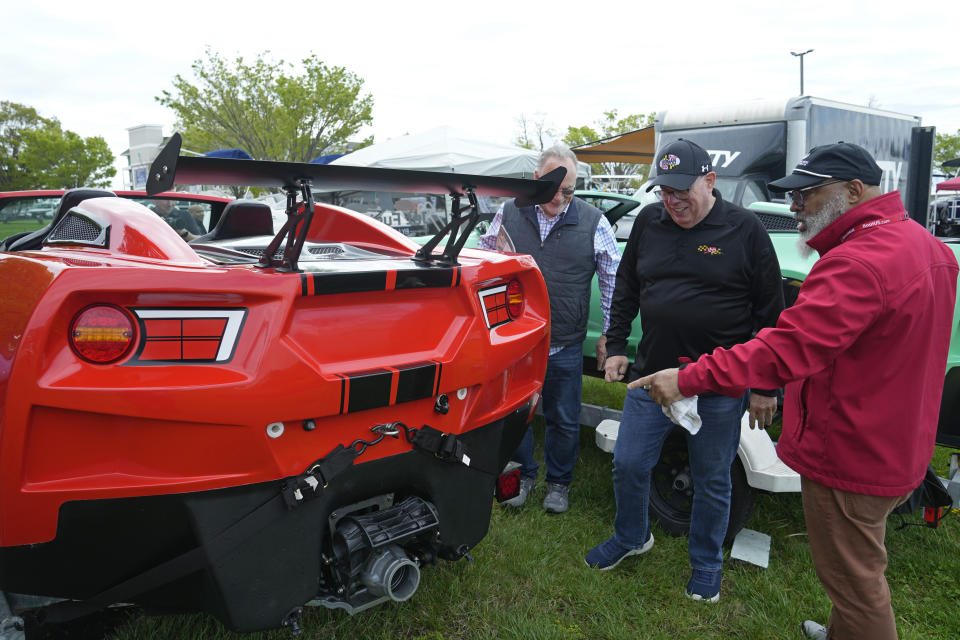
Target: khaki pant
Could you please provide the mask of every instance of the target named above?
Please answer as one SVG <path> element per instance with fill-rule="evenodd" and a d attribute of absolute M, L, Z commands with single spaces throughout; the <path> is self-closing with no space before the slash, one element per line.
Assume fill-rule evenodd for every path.
<path fill-rule="evenodd" d="M 891 511 L 909 497 L 879 497 L 848 492 L 824 486 L 802 476 L 801 482 L 803 507 L 814 566 L 824 589 L 833 603 L 827 638 L 831 640 L 897 640 L 896 624 L 890 600 L 890 593 L 884 574 L 887 564 L 887 556 L 884 544 L 886 520 Z"/>

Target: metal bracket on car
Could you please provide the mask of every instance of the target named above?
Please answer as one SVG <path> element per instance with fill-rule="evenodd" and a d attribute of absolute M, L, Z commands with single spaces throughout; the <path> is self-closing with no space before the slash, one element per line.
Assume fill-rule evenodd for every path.
<path fill-rule="evenodd" d="M 287 197 L 285 212 L 287 216 L 286 222 L 270 243 L 261 256 L 257 266 L 262 267 L 277 267 L 279 271 L 300 272 L 298 262 L 314 213 L 314 203 L 310 179 L 303 178 L 297 181 L 296 185 L 283 187 Z M 278 259 L 274 257 L 285 236 L 286 240 L 282 257 Z"/>
<path fill-rule="evenodd" d="M 437 263 L 449 266 L 459 266 L 457 259 L 469 236 L 480 220 L 480 212 L 475 185 L 462 184 L 463 194 L 452 192 L 453 206 L 451 221 L 432 238 L 418 250 L 413 259 L 423 263 Z M 555 194 L 566 174 L 565 167 L 558 167 L 538 180 L 555 186 L 551 192 Z M 448 234 L 447 245 L 441 254 L 436 255 L 432 252 Z M 526 198 L 516 198 L 517 207 L 527 206 L 535 202 Z M 464 194 L 470 203 L 461 210 L 461 198 Z M 471 212 L 465 219 L 462 214 L 467 211 Z"/>
<path fill-rule="evenodd" d="M 480 214 L 478 200 L 473 186 L 463 185 L 469 202 L 466 208 L 461 209 L 461 194 L 451 194 L 453 202 L 453 209 L 451 219 L 438 233 L 419 249 L 413 259 L 420 262 L 430 263 L 435 262 L 451 266 L 459 265 L 457 258 L 468 237 L 479 221 Z M 448 236 L 447 243 L 442 253 L 434 256 L 433 251 L 442 240 Z M 462 214 L 466 211 L 470 212 L 468 217 L 463 218 Z"/>

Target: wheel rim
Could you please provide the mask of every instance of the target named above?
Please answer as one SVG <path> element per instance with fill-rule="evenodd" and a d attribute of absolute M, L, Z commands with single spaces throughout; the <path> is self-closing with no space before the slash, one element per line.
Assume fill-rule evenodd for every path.
<path fill-rule="evenodd" d="M 652 510 L 663 515 L 679 524 L 689 525 L 693 499 L 693 487 L 686 444 L 682 437 L 678 439 L 671 437 L 665 443 L 659 460 L 652 472 L 650 498 Z"/>

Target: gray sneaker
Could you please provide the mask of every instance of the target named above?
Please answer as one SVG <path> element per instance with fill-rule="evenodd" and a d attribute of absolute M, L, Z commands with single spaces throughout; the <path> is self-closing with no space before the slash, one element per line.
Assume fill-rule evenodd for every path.
<path fill-rule="evenodd" d="M 826 640 L 827 632 L 826 628 L 820 624 L 810 620 L 806 620 L 801 624 L 801 629 L 805 637 L 814 640 Z"/>
<path fill-rule="evenodd" d="M 554 483 L 547 483 L 547 493 L 542 505 L 547 512 L 557 514 L 565 512 L 569 506 L 569 485 L 565 485 Z"/>
<path fill-rule="evenodd" d="M 518 508 L 523 506 L 529 494 L 533 488 L 535 483 L 535 478 L 523 476 L 521 479 L 519 494 L 515 497 L 505 501 L 501 504 L 514 508 Z"/>

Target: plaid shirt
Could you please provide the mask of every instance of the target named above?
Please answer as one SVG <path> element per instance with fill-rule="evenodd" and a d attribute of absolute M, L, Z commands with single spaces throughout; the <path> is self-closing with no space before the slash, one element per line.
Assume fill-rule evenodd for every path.
<path fill-rule="evenodd" d="M 594 259 L 601 299 L 602 327 L 604 335 L 609 327 L 609 315 L 616 274 L 621 256 L 611 226 L 605 217 L 601 216 L 594 237 Z M 545 214 L 540 206 L 535 205 L 541 241 L 545 240 L 550 232 L 565 216 L 567 212 L 566 206 L 558 215 L 551 218 Z M 487 230 L 480 240 L 480 248 L 494 250 L 496 238 L 502 225 L 504 207 L 502 204 Z M 563 347 L 550 347 L 549 356 L 560 351 Z"/>

